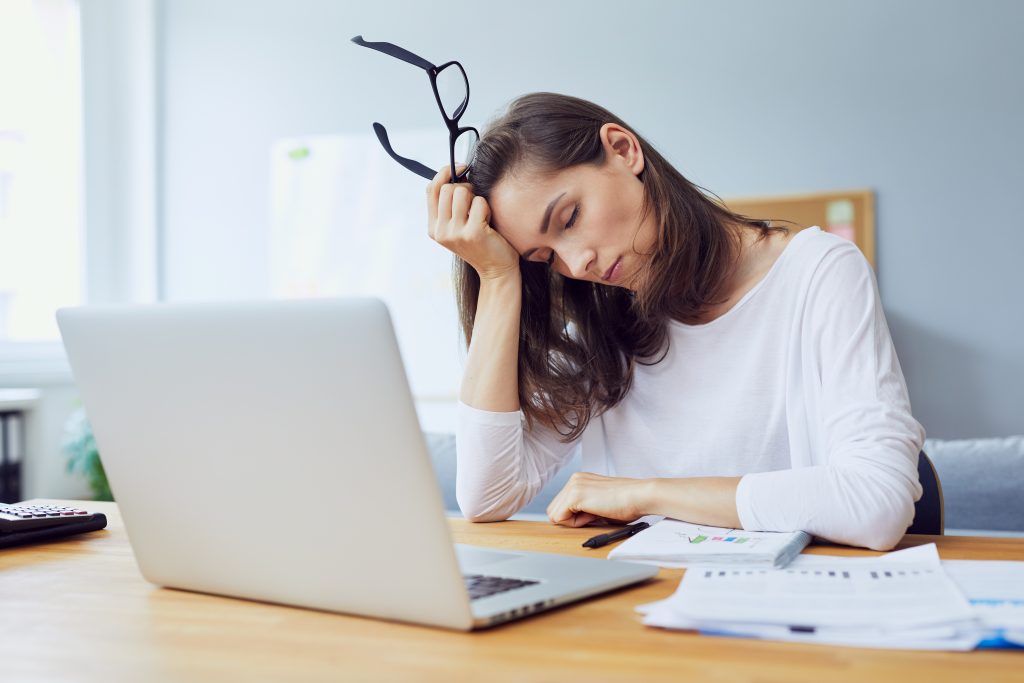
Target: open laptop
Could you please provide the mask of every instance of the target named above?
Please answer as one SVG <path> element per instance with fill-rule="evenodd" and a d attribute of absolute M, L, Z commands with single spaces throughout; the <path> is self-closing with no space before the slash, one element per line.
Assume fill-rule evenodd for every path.
<path fill-rule="evenodd" d="M 439 489 L 414 408 L 388 311 L 376 298 L 252 303 L 85 307 L 59 310 L 57 317 L 72 368 L 142 575 L 162 586 L 464 630 L 492 625 L 653 577 L 657 568 L 606 560 L 453 545 Z"/>

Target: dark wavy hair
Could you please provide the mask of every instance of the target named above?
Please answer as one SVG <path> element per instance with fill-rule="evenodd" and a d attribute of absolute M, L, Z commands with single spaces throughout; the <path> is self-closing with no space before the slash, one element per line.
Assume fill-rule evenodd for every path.
<path fill-rule="evenodd" d="M 599 132 L 604 123 L 614 122 L 636 134 L 646 163 L 639 176 L 645 190 L 641 222 L 653 211 L 658 237 L 632 292 L 624 288 L 563 277 L 546 264 L 519 259 L 522 276 L 522 302 L 518 360 L 518 395 L 529 429 L 538 421 L 558 431 L 565 442 L 579 437 L 592 417 L 622 401 L 631 386 L 635 364 L 654 364 L 663 359 L 668 347 L 667 320 L 697 323 L 709 308 L 724 301 L 724 285 L 739 255 L 737 228 L 758 229 L 761 239 L 782 228 L 732 212 L 691 183 L 634 130 L 611 112 L 586 100 L 560 94 L 540 92 L 520 96 L 487 125 L 476 149 L 469 176 L 475 194 L 489 200 L 494 187 L 508 174 L 523 170 L 544 176 L 581 164 L 600 166 L 606 158 Z M 471 342 L 481 281 L 474 268 L 456 256 L 454 274 L 460 320 L 467 347 Z"/>

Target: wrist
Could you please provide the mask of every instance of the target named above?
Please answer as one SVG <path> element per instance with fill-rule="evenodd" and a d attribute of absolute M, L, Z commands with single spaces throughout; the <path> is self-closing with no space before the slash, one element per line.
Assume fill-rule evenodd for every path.
<path fill-rule="evenodd" d="M 505 287 L 513 285 L 518 288 L 521 283 L 521 272 L 517 263 L 514 267 L 508 268 L 484 271 L 478 271 L 478 275 L 481 283 L 481 287 Z"/>
<path fill-rule="evenodd" d="M 493 302 L 500 302 L 505 305 L 520 301 L 522 292 L 521 275 L 517 268 L 513 271 L 507 271 L 502 274 L 495 274 L 480 277 L 479 305 L 485 306 Z M 518 312 L 516 316 L 518 326 Z"/>
<path fill-rule="evenodd" d="M 636 517 L 640 517 L 655 514 L 665 514 L 661 512 L 664 483 L 663 479 L 655 478 L 638 480 L 638 483 L 635 504 Z"/>

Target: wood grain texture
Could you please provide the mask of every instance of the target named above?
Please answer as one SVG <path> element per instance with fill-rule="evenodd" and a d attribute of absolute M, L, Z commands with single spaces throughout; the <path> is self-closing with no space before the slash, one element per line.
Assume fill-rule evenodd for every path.
<path fill-rule="evenodd" d="M 584 681 L 632 680 L 800 682 L 843 681 L 1024 681 L 1024 659 L 1020 653 L 993 651 L 962 653 L 889 651 L 716 638 L 644 627 L 633 607 L 666 597 L 674 591 L 683 570 L 664 570 L 651 582 L 490 630 L 468 634 L 159 588 L 144 582 L 138 571 L 115 504 L 90 502 L 87 507 L 108 515 L 108 529 L 71 540 L 0 552 L 0 602 L 4 634 L 0 641 L 0 681 L 260 681 L 387 680 Z M 449 521 L 456 541 L 478 545 L 603 557 L 610 549 L 588 550 L 579 546 L 595 529 L 567 529 L 533 521 L 475 525 L 455 518 Z M 906 537 L 900 548 L 935 541 L 943 558 L 1024 559 L 1024 539 L 961 537 Z M 870 551 L 817 545 L 807 551 L 815 554 L 872 555 Z M 415 562 L 410 562 L 409 581 L 416 581 Z"/>

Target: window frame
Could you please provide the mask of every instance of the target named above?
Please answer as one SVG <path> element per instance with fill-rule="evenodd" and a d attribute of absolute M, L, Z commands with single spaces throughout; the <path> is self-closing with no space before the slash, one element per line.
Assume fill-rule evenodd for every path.
<path fill-rule="evenodd" d="M 161 298 L 160 171 L 160 95 L 159 24 L 160 0 L 135 0 L 129 3 L 79 1 L 82 134 L 81 151 L 82 212 L 81 216 L 83 276 L 82 304 L 153 302 Z M 71 377 L 62 342 L 54 341 L 0 341 L 0 385 L 54 381 Z"/>

